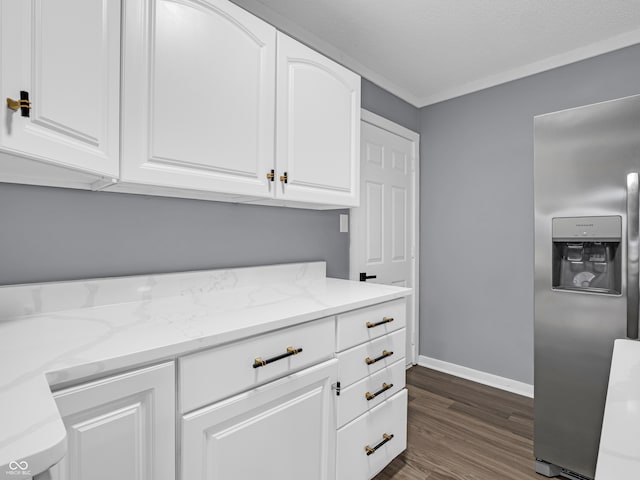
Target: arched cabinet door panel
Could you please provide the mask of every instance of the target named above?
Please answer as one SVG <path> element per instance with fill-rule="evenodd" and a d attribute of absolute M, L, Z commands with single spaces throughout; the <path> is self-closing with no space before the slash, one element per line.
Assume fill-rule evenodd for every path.
<path fill-rule="evenodd" d="M 137 0 L 125 3 L 122 181 L 163 187 L 245 195 L 268 198 L 273 196 L 271 184 L 266 177 L 273 167 L 274 136 L 276 31 L 273 27 L 226 0 Z"/>
<path fill-rule="evenodd" d="M 357 206 L 359 202 L 360 90 L 360 77 L 347 69 L 283 34 L 278 33 L 278 50 L 277 73 L 278 77 L 277 112 L 277 143 L 276 154 L 279 177 L 286 173 L 287 179 L 278 183 L 275 197 L 290 200 L 350 206 Z"/>

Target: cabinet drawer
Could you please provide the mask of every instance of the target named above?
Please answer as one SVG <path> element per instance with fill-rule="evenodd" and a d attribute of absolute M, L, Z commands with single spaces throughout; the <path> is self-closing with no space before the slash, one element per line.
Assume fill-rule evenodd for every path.
<path fill-rule="evenodd" d="M 384 303 L 338 315 L 337 320 L 337 351 L 341 351 L 405 327 L 406 323 L 406 308 L 404 299 L 400 299 Z"/>
<path fill-rule="evenodd" d="M 335 338 L 334 317 L 328 317 L 323 319 L 271 333 L 251 338 L 183 357 L 179 359 L 180 397 L 181 412 L 185 413 L 301 369 L 332 357 L 335 350 Z M 288 348 L 301 349 L 298 354 L 285 356 Z M 263 360 L 267 364 L 254 367 L 257 358 Z"/>
<path fill-rule="evenodd" d="M 405 357 L 406 343 L 405 339 L 406 329 L 402 329 L 340 353 L 337 356 L 339 360 L 339 380 L 343 389 L 366 376 L 381 370 L 389 366 L 399 360 Z M 383 356 L 386 352 L 387 356 Z"/>
<path fill-rule="evenodd" d="M 339 397 L 337 397 L 337 411 L 338 427 L 342 426 L 368 410 L 372 409 L 394 395 L 405 387 L 405 373 L 406 369 L 405 362 L 401 359 L 392 365 L 377 372 L 365 378 L 346 388 L 342 389 Z"/>
<path fill-rule="evenodd" d="M 383 469 L 394 458 L 406 449 L 407 435 L 407 390 L 404 389 L 369 412 L 338 430 L 337 437 L 337 480 L 361 480 L 370 479 Z"/>

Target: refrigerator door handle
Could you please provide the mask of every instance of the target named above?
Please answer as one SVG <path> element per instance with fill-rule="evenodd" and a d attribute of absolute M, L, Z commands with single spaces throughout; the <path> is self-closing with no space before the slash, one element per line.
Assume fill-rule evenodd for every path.
<path fill-rule="evenodd" d="M 639 173 L 635 172 L 627 174 L 627 337 L 631 339 L 638 339 L 639 327 L 640 273 L 639 264 L 639 238 L 640 218 Z"/>

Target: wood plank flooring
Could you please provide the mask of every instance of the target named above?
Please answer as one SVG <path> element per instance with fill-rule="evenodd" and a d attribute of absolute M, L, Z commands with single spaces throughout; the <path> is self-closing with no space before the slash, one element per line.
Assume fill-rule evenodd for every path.
<path fill-rule="evenodd" d="M 541 480 L 546 478 L 535 473 L 533 451 L 533 400 L 415 365 L 407 371 L 407 383 L 409 394 L 408 425 L 408 449 L 383 470 L 374 480 Z"/>

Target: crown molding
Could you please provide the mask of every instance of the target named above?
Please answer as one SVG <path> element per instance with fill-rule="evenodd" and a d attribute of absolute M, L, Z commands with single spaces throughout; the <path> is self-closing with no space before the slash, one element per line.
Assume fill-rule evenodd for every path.
<path fill-rule="evenodd" d="M 540 61 L 531 63 L 455 87 L 437 92 L 432 95 L 421 98 L 416 102 L 415 106 L 420 108 L 447 100 L 495 86 L 584 60 L 640 43 L 640 28 L 599 42 L 593 43 Z"/>
<path fill-rule="evenodd" d="M 278 29 L 290 36 L 325 55 L 417 108 L 421 108 L 529 76 L 600 55 L 640 43 L 640 28 L 560 54 L 535 62 L 530 63 L 473 81 L 435 92 L 429 96 L 420 97 L 359 62 L 348 54 L 277 12 L 260 0 L 231 0 L 236 4 L 273 25 Z"/>

